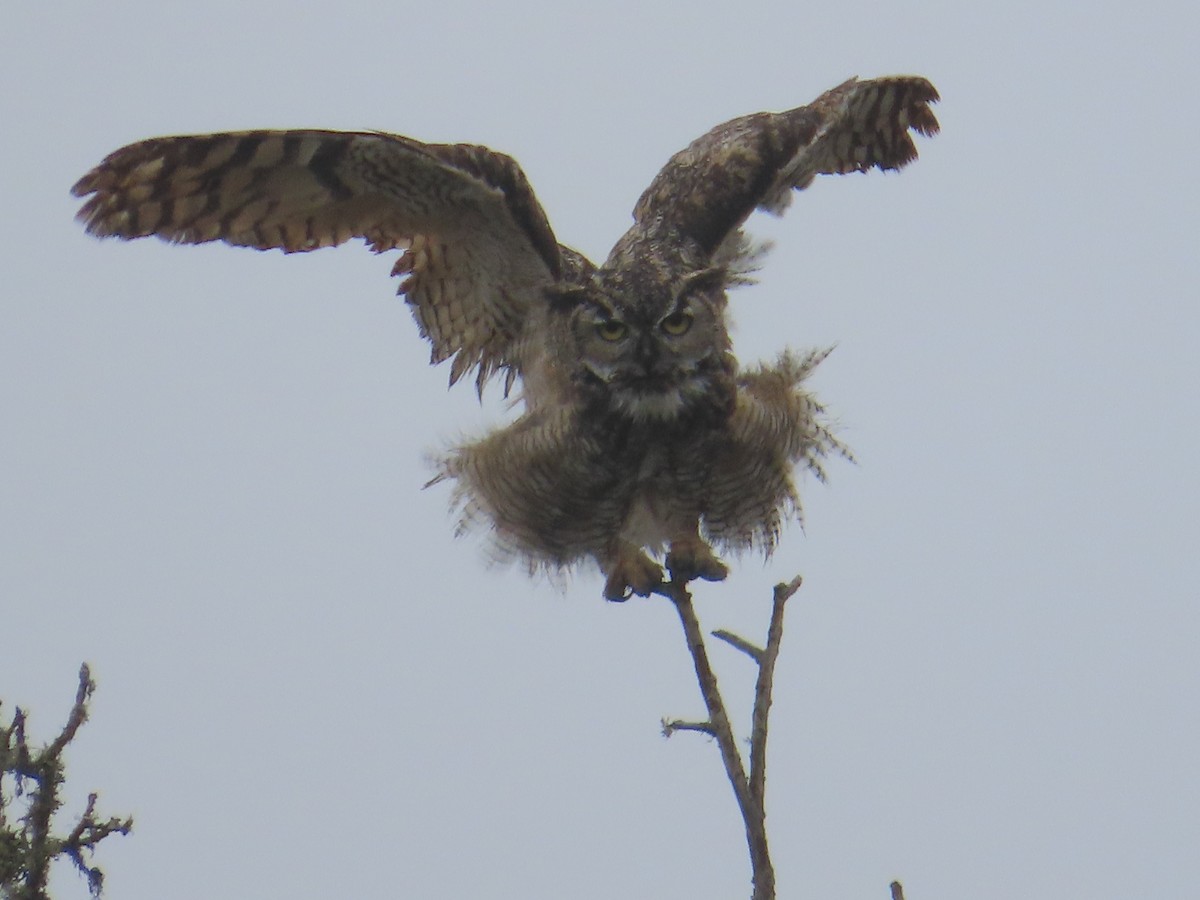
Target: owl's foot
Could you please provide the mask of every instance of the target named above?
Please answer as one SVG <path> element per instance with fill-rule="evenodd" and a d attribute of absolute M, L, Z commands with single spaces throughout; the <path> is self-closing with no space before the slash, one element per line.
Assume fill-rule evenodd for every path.
<path fill-rule="evenodd" d="M 633 594 L 647 598 L 662 584 L 663 578 L 662 568 L 638 548 L 628 544 L 619 548 L 610 564 L 604 567 L 607 577 L 604 593 L 605 599 L 618 602 L 626 600 Z"/>
<path fill-rule="evenodd" d="M 697 535 L 672 542 L 666 558 L 666 565 L 673 581 L 680 583 L 686 583 L 697 578 L 709 581 L 722 581 L 727 577 L 729 569 L 714 553 L 709 545 Z"/>

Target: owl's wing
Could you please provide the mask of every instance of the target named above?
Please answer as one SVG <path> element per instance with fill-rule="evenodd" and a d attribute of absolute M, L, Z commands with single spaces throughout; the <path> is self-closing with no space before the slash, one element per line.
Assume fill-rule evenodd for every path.
<path fill-rule="evenodd" d="M 812 104 L 780 113 L 756 113 L 721 124 L 672 157 L 639 199 L 633 215 L 639 226 L 665 225 L 695 240 L 705 251 L 712 253 L 735 232 L 756 207 L 780 214 L 790 201 L 792 190 L 805 188 L 817 174 L 839 174 L 876 168 L 897 170 L 918 156 L 909 130 L 925 135 L 935 135 L 939 127 L 929 105 L 939 99 L 936 89 L 924 77 L 898 76 L 862 81 L 852 79 L 818 97 Z"/>
<path fill-rule="evenodd" d="M 89 196 L 78 215 L 90 234 L 129 239 L 153 235 L 172 242 L 197 243 L 218 240 L 235 245 L 297 253 L 362 238 L 376 251 L 405 248 L 392 274 L 407 276 L 400 286 L 424 335 L 432 342 L 432 363 L 452 357 L 451 384 L 475 366 L 480 387 L 497 368 L 520 369 L 515 342 L 525 315 L 561 273 L 562 257 L 551 227 L 522 170 L 512 158 L 475 145 L 436 145 L 388 134 L 293 130 L 156 138 L 129 145 L 112 153 L 73 186 L 75 196 Z"/>

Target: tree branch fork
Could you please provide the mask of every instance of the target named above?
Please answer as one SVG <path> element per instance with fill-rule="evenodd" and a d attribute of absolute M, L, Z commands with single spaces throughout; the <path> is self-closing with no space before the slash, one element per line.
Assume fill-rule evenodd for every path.
<path fill-rule="evenodd" d="M 766 643 L 761 647 L 742 637 L 725 630 L 713 631 L 712 635 L 748 656 L 758 667 L 749 743 L 749 770 L 742 757 L 716 677 L 709 660 L 703 634 L 687 584 L 673 581 L 664 584 L 659 592 L 673 603 L 679 617 L 708 714 L 707 720 L 701 722 L 664 718 L 662 725 L 664 737 L 682 731 L 699 732 L 712 737 L 717 744 L 744 823 L 752 870 L 753 900 L 775 900 L 775 878 L 769 851 L 765 823 L 766 752 L 775 665 L 782 639 L 785 603 L 800 589 L 802 579 L 798 576 L 790 582 L 776 585 Z"/>

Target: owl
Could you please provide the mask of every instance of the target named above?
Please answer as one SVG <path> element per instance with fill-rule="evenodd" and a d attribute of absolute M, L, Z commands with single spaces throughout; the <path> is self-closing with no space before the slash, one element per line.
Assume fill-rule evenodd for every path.
<path fill-rule="evenodd" d="M 118 149 L 76 183 L 73 194 L 87 198 L 78 217 L 92 235 L 199 243 L 216 240 L 262 250 L 309 251 L 361 237 L 373 251 L 400 250 L 393 273 L 437 364 L 448 360 L 450 385 L 472 372 L 478 391 L 496 377 L 519 411 L 512 423 L 442 453 L 432 482 L 450 481 L 461 530 L 477 524 L 491 532 L 497 552 L 551 572 L 594 561 L 605 577 L 604 597 L 616 601 L 700 579 L 719 581 L 729 572 L 721 557 L 754 549 L 770 554 L 785 522 L 798 516 L 797 467 L 823 477 L 823 459 L 845 451 L 804 382 L 825 354 L 784 352 L 775 362 L 742 368 L 733 352 L 727 322 L 728 291 L 749 281 L 760 252 L 741 229 L 755 208 L 779 214 L 816 175 L 898 169 L 917 157 L 911 132 L 932 136 L 939 127 L 930 107 L 939 94 L 923 77 L 900 76 L 845 82 L 795 110 L 743 116 L 717 126 L 671 158 L 636 202 L 632 225 L 599 266 L 559 241 L 517 161 L 480 145 L 423 143 L 400 135 L 309 130 L 256 131 L 149 139 Z"/>

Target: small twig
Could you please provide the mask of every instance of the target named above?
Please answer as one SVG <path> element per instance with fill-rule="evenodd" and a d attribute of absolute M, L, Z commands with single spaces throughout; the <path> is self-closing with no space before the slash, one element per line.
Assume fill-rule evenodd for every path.
<path fill-rule="evenodd" d="M 26 738 L 26 714 L 20 707 L 16 707 L 12 725 L 8 732 L 11 737 L 11 748 L 8 752 L 11 758 L 6 760 L 5 771 L 12 771 L 16 780 L 16 787 L 18 796 L 22 793 L 23 786 L 22 779 L 33 774 L 30 764 L 30 754 Z"/>
<path fill-rule="evenodd" d="M 84 851 L 92 852 L 99 841 L 114 833 L 128 835 L 132 829 L 132 817 L 121 820 L 114 817 L 105 822 L 98 822 L 95 817 L 97 794 L 91 793 L 84 813 L 62 845 L 62 852 L 71 858 L 76 867 L 88 882 L 90 893 L 94 896 L 99 896 L 103 887 L 104 875 L 98 866 L 89 866 L 84 858 Z"/>
<path fill-rule="evenodd" d="M 669 720 L 664 718 L 661 720 L 663 736 L 669 738 L 677 731 L 688 731 L 705 733 L 711 736 L 715 736 L 715 730 L 710 722 L 688 722 L 680 720 Z"/>
<path fill-rule="evenodd" d="M 712 636 L 725 642 L 747 655 L 761 665 L 763 649 L 756 646 L 749 641 L 724 629 L 719 629 L 711 632 Z"/>
<path fill-rule="evenodd" d="M 893 881 L 890 885 L 891 896 L 892 900 L 905 900 L 904 896 L 903 887 L 899 881 Z"/>

